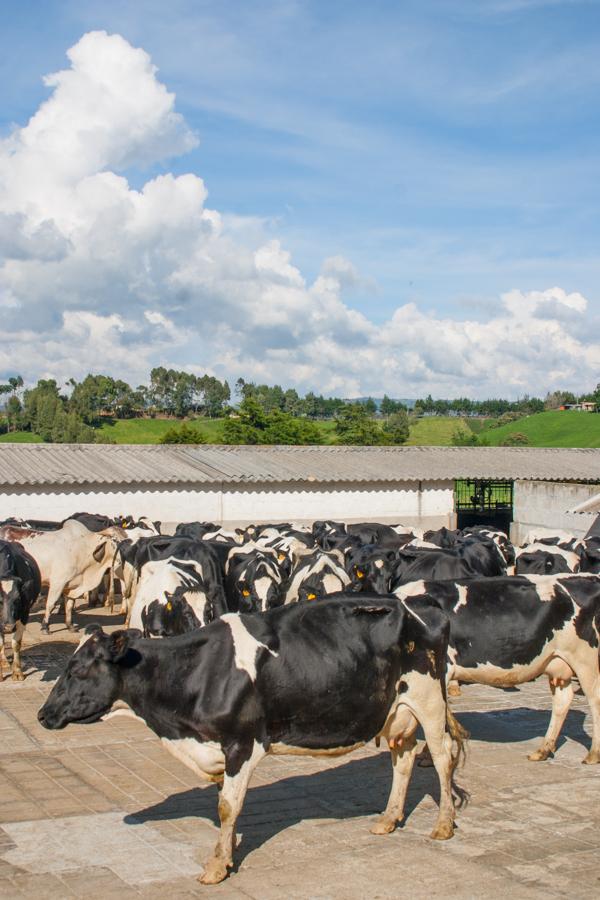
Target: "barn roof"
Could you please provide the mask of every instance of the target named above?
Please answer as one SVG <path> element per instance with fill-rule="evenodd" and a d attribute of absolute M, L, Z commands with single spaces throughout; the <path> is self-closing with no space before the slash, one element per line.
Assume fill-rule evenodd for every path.
<path fill-rule="evenodd" d="M 118 445 L 0 444 L 0 486 L 152 484 L 156 485 L 197 484 L 207 485 L 316 482 L 325 483 L 431 481 L 466 478 L 514 479 L 600 483 L 600 449 L 472 447 L 238 446 L 208 445 Z"/>

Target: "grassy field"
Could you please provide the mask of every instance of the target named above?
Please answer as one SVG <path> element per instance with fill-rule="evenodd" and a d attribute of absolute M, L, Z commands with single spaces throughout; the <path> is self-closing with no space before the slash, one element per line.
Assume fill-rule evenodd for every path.
<path fill-rule="evenodd" d="M 509 435 L 516 432 L 526 434 L 530 440 L 530 446 L 547 447 L 600 447 L 600 414 L 571 411 L 548 411 L 526 417 L 504 426 L 487 430 L 483 432 L 492 445 L 498 445 Z"/>
<path fill-rule="evenodd" d="M 40 443 L 41 439 L 38 435 L 23 431 L 18 431 L 0 435 L 0 442 L 9 443 Z"/>
<path fill-rule="evenodd" d="M 447 446 L 452 444 L 452 438 L 454 431 L 460 429 L 467 430 L 465 419 L 453 417 L 424 417 L 417 420 L 411 428 L 407 445 L 436 446 Z"/>
<path fill-rule="evenodd" d="M 530 416 L 498 428 L 480 430 L 481 424 L 474 430 L 492 445 L 499 445 L 511 433 L 522 432 L 530 438 L 530 446 L 547 447 L 600 447 L 600 415 L 568 411 L 549 411 Z M 168 429 L 179 424 L 179 420 L 159 419 L 131 419 L 103 425 L 101 429 L 103 434 L 120 444 L 156 444 Z M 471 421 L 452 417 L 427 417 L 419 419 L 412 425 L 408 445 L 419 446 L 447 446 L 452 444 L 453 432 L 458 429 L 469 430 Z M 201 419 L 190 423 L 199 428 L 209 442 L 220 443 L 222 435 L 223 419 Z M 0 436 L 0 442 L 40 442 L 40 438 L 28 432 L 16 432 Z M 333 421 L 322 421 L 317 423 L 323 434 L 325 443 L 330 444 L 335 440 Z"/>

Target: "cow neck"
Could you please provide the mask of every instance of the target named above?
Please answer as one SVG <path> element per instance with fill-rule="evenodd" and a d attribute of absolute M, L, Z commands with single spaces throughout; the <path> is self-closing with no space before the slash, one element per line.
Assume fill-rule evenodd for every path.
<path fill-rule="evenodd" d="M 182 643 L 179 638 L 141 639 L 133 644 L 130 652 L 140 653 L 141 660 L 131 667 L 123 665 L 121 671 L 121 683 L 118 699 L 122 700 L 155 731 L 160 734 L 162 729 L 156 725 L 161 721 L 163 712 L 167 714 L 172 721 L 174 712 L 179 705 L 185 703 L 186 696 L 184 689 L 188 667 L 192 667 L 194 663 L 193 656 L 170 646 L 172 642 Z"/>

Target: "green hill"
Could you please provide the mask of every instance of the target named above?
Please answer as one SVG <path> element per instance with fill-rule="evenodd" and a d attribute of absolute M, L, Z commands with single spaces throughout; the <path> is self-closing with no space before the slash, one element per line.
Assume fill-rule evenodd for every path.
<path fill-rule="evenodd" d="M 486 429 L 483 433 L 491 445 L 499 445 L 511 434 L 517 432 L 527 435 L 531 446 L 544 447 L 580 447 L 585 448 L 600 447 L 600 414 L 571 411 L 548 411 L 525 417 L 500 428 Z"/>

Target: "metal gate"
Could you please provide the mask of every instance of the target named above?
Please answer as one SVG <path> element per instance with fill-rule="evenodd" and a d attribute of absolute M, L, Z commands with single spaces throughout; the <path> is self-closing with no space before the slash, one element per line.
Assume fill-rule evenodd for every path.
<path fill-rule="evenodd" d="M 513 515 L 513 482 L 508 480 L 473 479 L 455 481 L 455 509 L 457 516 L 457 527 L 462 528 L 475 525 L 488 525 L 501 529 L 508 534 Z"/>

